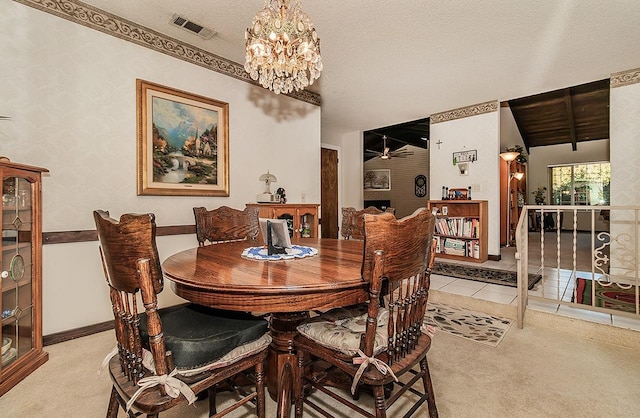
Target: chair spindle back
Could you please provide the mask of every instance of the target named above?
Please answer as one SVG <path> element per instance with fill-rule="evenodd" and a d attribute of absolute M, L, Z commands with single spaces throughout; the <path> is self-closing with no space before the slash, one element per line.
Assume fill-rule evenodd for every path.
<path fill-rule="evenodd" d="M 118 351 L 123 373 L 136 384 L 147 373 L 142 363 L 143 354 L 141 337 L 139 327 L 140 322 L 138 301 L 140 297 L 147 316 L 150 348 L 154 358 L 156 373 L 160 375 L 166 374 L 171 361 L 167 358 L 160 318 L 157 311 L 157 293 L 163 289 L 162 273 L 155 241 L 155 223 L 153 214 L 136 215 L 128 214 L 121 215 L 120 221 L 112 219 L 107 211 L 93 211 L 100 244 L 100 252 L 113 310 Z"/>
<path fill-rule="evenodd" d="M 388 289 L 388 320 L 387 324 L 388 340 L 385 360 L 390 365 L 407 355 L 416 345 L 421 334 L 421 329 L 426 308 L 430 283 L 430 277 L 435 255 L 435 242 L 433 238 L 436 218 L 424 208 L 420 208 L 410 216 L 397 220 L 390 212 L 376 216 L 364 215 L 365 239 L 362 273 L 365 279 L 370 280 L 370 291 L 366 334 L 361 346 L 362 351 L 368 356 L 372 355 L 379 309 L 380 293 L 383 288 L 383 280 L 388 282 L 384 289 Z"/>

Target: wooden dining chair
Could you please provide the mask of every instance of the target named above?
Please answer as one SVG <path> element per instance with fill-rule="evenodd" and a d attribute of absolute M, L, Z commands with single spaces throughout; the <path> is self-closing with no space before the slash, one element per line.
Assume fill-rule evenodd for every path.
<path fill-rule="evenodd" d="M 114 315 L 117 346 L 107 364 L 113 384 L 106 417 L 116 418 L 120 406 L 130 418 L 141 413 L 152 417 L 186 400 L 191 403 L 196 399 L 194 394 L 208 393 L 210 416 L 216 415 L 215 387 L 227 382 L 229 387 L 238 387 L 229 381 L 240 372 L 251 372 L 256 389 L 216 416 L 222 416 L 250 401 L 256 403 L 256 413 L 260 418 L 265 416 L 264 375 L 264 363 L 270 340 L 267 321 L 248 314 L 218 310 L 192 304 L 180 305 L 158 310 L 157 296 L 163 289 L 163 277 L 155 240 L 156 228 L 153 214 L 123 214 L 119 221 L 111 218 L 108 212 L 99 210 L 93 212 L 100 245 L 100 251 Z"/>
<path fill-rule="evenodd" d="M 366 304 L 334 309 L 304 322 L 297 327 L 298 333 L 294 338 L 294 346 L 297 351 L 297 372 L 294 376 L 295 417 L 301 417 L 305 403 L 324 416 L 331 416 L 306 394 L 315 388 L 364 416 L 380 418 L 386 417 L 386 410 L 408 390 L 419 396 L 405 417 L 411 416 L 426 400 L 430 418 L 438 416 L 427 359 L 432 340 L 423 323 L 427 303 L 431 272 L 435 257 L 434 216 L 425 208 L 421 208 L 409 216 L 396 221 L 394 214 L 364 215 L 365 242 L 362 268 L 363 279 L 369 281 L 369 299 Z M 362 387 L 372 388 L 374 397 L 372 414 L 354 403 Z M 380 294 L 384 281 L 389 281 L 387 288 L 394 290 L 388 295 L 389 302 L 386 309 L 380 306 Z M 344 381 L 351 385 L 351 396 L 340 390 L 330 390 L 325 387 Z M 409 377 L 400 384 L 392 385 L 405 374 Z M 415 385 L 420 379 L 423 387 L 421 393 Z M 402 397 L 407 402 L 410 397 Z"/>
<path fill-rule="evenodd" d="M 251 239 L 256 239 L 259 233 L 259 207 L 248 207 L 243 210 L 236 209 L 225 206 L 211 210 L 201 207 L 193 207 L 195 219 L 196 231 L 196 235 L 199 245 L 204 246 L 207 240 L 211 243 Z"/>
<path fill-rule="evenodd" d="M 344 239 L 349 239 L 364 240 L 364 223 L 363 216 L 366 214 L 380 214 L 386 212 L 395 214 L 395 208 L 388 208 L 384 211 L 372 206 L 366 208 L 361 210 L 357 210 L 352 207 L 342 207 L 342 215 L 341 234 Z"/>

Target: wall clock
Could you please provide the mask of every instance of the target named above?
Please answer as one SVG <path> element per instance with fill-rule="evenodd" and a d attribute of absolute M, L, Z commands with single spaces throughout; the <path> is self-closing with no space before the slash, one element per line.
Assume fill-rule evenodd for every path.
<path fill-rule="evenodd" d="M 418 197 L 424 197 L 426 196 L 427 184 L 427 179 L 425 175 L 417 175 L 414 180 L 415 184 L 415 195 Z"/>

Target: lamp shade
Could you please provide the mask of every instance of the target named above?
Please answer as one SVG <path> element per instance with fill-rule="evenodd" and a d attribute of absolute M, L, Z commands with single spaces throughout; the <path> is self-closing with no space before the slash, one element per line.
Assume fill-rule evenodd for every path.
<path fill-rule="evenodd" d="M 265 183 L 265 189 L 264 194 L 271 194 L 270 187 L 271 182 L 277 182 L 277 178 L 272 174 L 270 174 L 268 170 L 267 173 L 263 174 L 259 177 L 259 181 L 264 181 Z"/>
<path fill-rule="evenodd" d="M 500 156 L 504 161 L 509 162 L 510 162 L 516 159 L 520 154 L 519 152 L 513 151 L 506 151 L 508 152 L 504 152 L 500 153 Z"/>
<path fill-rule="evenodd" d="M 277 178 L 274 175 L 267 172 L 268 173 L 263 174 L 259 177 L 259 181 L 277 182 Z"/>

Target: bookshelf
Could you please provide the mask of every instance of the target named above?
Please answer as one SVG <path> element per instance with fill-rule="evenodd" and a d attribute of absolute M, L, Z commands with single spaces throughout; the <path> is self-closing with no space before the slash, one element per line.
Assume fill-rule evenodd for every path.
<path fill-rule="evenodd" d="M 433 213 L 436 208 L 436 228 L 435 235 L 438 240 L 437 257 L 453 259 L 464 261 L 481 262 L 487 261 L 488 257 L 487 247 L 488 243 L 488 202 L 484 200 L 429 200 L 426 207 Z"/>

